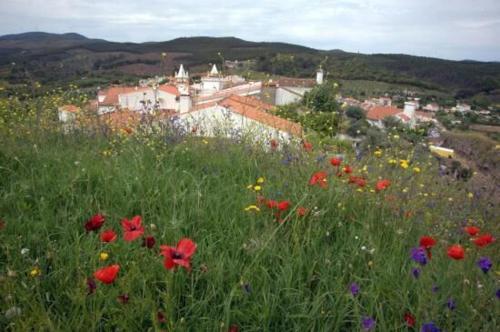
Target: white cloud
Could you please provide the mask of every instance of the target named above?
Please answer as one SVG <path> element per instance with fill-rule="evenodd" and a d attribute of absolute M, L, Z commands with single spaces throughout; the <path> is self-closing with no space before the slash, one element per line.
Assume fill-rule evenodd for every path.
<path fill-rule="evenodd" d="M 78 32 L 91 37 L 119 41 L 161 41 L 183 36 L 234 36 L 256 41 L 284 41 L 324 49 L 340 49 L 370 53 L 406 53 L 457 59 L 470 58 L 482 60 L 500 60 L 500 0 L 476 0 L 473 4 L 468 0 L 449 0 L 445 1 L 427 0 L 293 0 L 286 1 L 242 0 L 225 1 L 164 0 L 150 0 L 145 2 L 133 0 L 12 0 L 0 2 L 0 34 L 15 33 L 36 30 L 54 32 Z"/>

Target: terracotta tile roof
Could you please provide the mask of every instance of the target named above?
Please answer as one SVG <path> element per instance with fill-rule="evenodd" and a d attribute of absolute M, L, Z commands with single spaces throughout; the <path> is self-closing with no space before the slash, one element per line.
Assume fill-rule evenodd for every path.
<path fill-rule="evenodd" d="M 139 112 L 128 110 L 123 110 L 107 113 L 100 116 L 104 123 L 105 123 L 112 128 L 118 129 L 133 128 L 139 125 L 142 119 L 146 118 L 153 121 L 165 119 L 177 114 L 176 110 L 162 109 L 157 111 L 155 115 L 144 115 Z"/>
<path fill-rule="evenodd" d="M 367 119 L 372 120 L 381 120 L 385 118 L 386 117 L 392 116 L 396 116 L 397 114 L 402 112 L 402 110 L 395 107 L 385 106 L 376 106 L 371 108 L 370 108 L 367 113 Z"/>
<path fill-rule="evenodd" d="M 301 136 L 302 132 L 302 127 L 298 124 L 271 114 L 266 112 L 273 108 L 273 106 L 263 102 L 253 97 L 245 97 L 236 95 L 232 95 L 218 103 L 222 106 L 230 109 L 234 112 L 242 115 L 256 121 L 279 130 L 284 131 L 296 136 Z"/>
<path fill-rule="evenodd" d="M 145 87 L 140 87 L 120 86 L 115 86 L 99 92 L 99 96 L 105 96 L 104 100 L 99 104 L 102 105 L 118 105 L 119 101 L 118 96 L 122 94 L 130 93 L 140 91 L 146 91 L 151 88 Z"/>
<path fill-rule="evenodd" d="M 180 93 L 176 86 L 171 85 L 167 84 L 162 84 L 164 85 L 160 85 L 158 89 L 164 92 L 178 96 L 180 96 Z"/>
<path fill-rule="evenodd" d="M 80 108 L 75 105 L 69 104 L 68 105 L 64 105 L 58 108 L 59 111 L 61 112 L 78 113 L 80 110 Z"/>
<path fill-rule="evenodd" d="M 126 110 L 117 111 L 103 114 L 101 117 L 105 123 L 109 125 L 110 127 L 119 129 L 122 128 L 128 128 L 137 126 L 139 124 L 141 117 L 140 113 Z"/>
<path fill-rule="evenodd" d="M 395 116 L 399 118 L 404 122 L 409 122 L 411 120 L 410 117 L 402 112 L 395 115 Z"/>

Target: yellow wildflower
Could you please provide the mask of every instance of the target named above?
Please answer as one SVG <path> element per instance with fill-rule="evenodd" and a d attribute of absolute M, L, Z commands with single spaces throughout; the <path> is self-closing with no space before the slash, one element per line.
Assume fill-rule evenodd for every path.
<path fill-rule="evenodd" d="M 259 177 L 257 180 L 257 183 L 261 184 L 264 183 L 265 179 L 263 177 Z"/>
<path fill-rule="evenodd" d="M 408 160 L 400 160 L 400 167 L 404 169 L 407 169 L 409 167 L 409 163 Z"/>
<path fill-rule="evenodd" d="M 35 278 L 41 275 L 41 269 L 38 267 L 34 267 L 30 272 L 30 276 L 34 278 Z"/>
<path fill-rule="evenodd" d="M 381 157 L 382 155 L 382 151 L 380 150 L 376 150 L 374 153 L 375 156 L 377 157 Z"/>
<path fill-rule="evenodd" d="M 389 164 L 393 165 L 397 164 L 397 160 L 393 159 L 389 159 L 388 162 Z"/>
<path fill-rule="evenodd" d="M 244 210 L 248 212 L 249 211 L 253 211 L 260 212 L 260 208 L 255 205 L 249 205 L 249 206 L 244 209 Z"/>
<path fill-rule="evenodd" d="M 261 186 L 257 185 L 252 188 L 256 191 L 260 191 L 262 189 Z"/>
<path fill-rule="evenodd" d="M 414 167 L 413 170 L 415 173 L 420 173 L 421 171 L 422 170 L 418 167 Z"/>
<path fill-rule="evenodd" d="M 467 196 L 470 200 L 471 199 L 474 197 L 474 194 L 470 192 L 467 194 Z"/>
<path fill-rule="evenodd" d="M 106 252 L 101 252 L 99 256 L 99 260 L 101 261 L 105 261 L 109 258 L 109 254 Z"/>

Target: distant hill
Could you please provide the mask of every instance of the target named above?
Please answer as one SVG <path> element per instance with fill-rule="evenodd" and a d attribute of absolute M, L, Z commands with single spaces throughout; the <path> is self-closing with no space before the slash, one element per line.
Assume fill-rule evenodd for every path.
<path fill-rule="evenodd" d="M 211 37 L 195 37 L 179 38 L 164 42 L 122 43 L 88 38 L 77 33 L 55 34 L 40 32 L 31 32 L 21 34 L 0 36 L 0 78 L 12 82 L 22 81 L 28 71 L 30 75 L 44 82 L 65 81 L 88 77 L 109 79 L 126 77 L 130 78 L 147 75 L 170 74 L 181 62 L 195 70 L 207 70 L 208 63 L 221 62 L 221 55 L 227 60 L 254 60 L 254 69 L 272 74 L 306 77 L 311 77 L 321 62 L 331 77 L 347 80 L 364 80 L 403 84 L 444 91 L 467 97 L 479 93 L 488 93 L 500 88 L 500 62 L 455 61 L 398 54 L 376 54 L 370 55 L 333 50 L 325 51 L 292 44 L 273 42 L 252 42 L 232 37 L 215 38 Z"/>

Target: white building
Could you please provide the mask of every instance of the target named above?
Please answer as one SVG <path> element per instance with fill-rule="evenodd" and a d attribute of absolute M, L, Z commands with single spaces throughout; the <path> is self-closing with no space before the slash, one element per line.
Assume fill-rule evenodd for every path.
<path fill-rule="evenodd" d="M 74 105 L 68 104 L 70 105 L 65 105 L 58 108 L 58 117 L 59 121 L 65 123 L 69 123 L 75 121 L 78 113 L 80 112 L 80 108 Z"/>
<path fill-rule="evenodd" d="M 266 142 L 272 139 L 289 142 L 295 137 L 301 137 L 302 131 L 301 125 L 268 113 L 273 106 L 265 103 L 255 98 L 233 95 L 218 102 L 200 105 L 187 113 L 179 114 L 179 120 L 188 132 L 192 132 L 202 136 L 223 136 L 230 137 L 247 135 L 256 141 Z"/>

